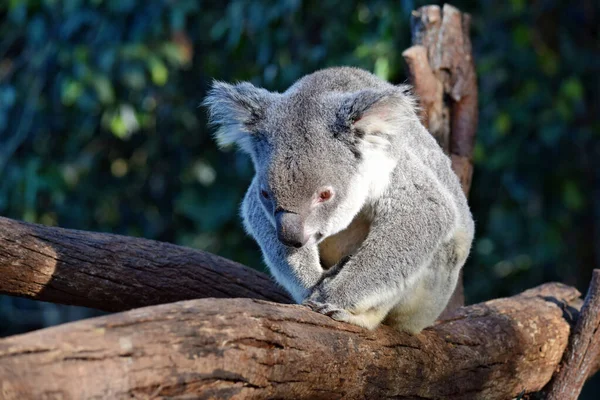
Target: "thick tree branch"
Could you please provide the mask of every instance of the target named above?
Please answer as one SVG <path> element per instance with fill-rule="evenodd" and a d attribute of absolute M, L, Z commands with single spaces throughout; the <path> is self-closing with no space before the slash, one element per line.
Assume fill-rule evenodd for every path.
<path fill-rule="evenodd" d="M 11 220 L 0 216 L 0 293 L 37 299 L 45 301 L 90 307 L 110 311 L 119 311 L 144 306 L 197 298 L 214 297 L 220 298 L 241 297 L 269 300 L 286 303 L 291 302 L 286 294 L 272 282 L 268 276 L 231 261 L 206 252 L 149 240 L 116 235 L 47 227 Z"/>
<path fill-rule="evenodd" d="M 413 46 L 403 52 L 415 92 L 420 100 L 421 120 L 451 159 L 453 170 L 458 176 L 465 194 L 468 195 L 473 171 L 472 156 L 478 121 L 478 97 L 476 76 L 469 35 L 470 25 L 470 16 L 447 4 L 442 7 L 436 6 L 424 6 L 413 12 L 411 23 Z M 455 291 L 443 315 L 446 315 L 464 304 L 462 271 Z"/>
<path fill-rule="evenodd" d="M 549 386 L 547 400 L 575 400 L 579 397 L 582 387 L 589 375 L 597 370 L 600 356 L 600 270 L 596 269 L 593 273 L 593 277 L 576 325 L 571 336 L 568 347 L 563 357 L 563 361 L 559 371 Z"/>
<path fill-rule="evenodd" d="M 500 299 L 460 309 L 450 319 L 415 336 L 401 333 L 385 327 L 370 331 L 336 321 L 297 305 L 284 305 L 249 299 L 204 299 L 150 307 L 60 326 L 0 340 L 0 395 L 3 399 L 64 398 L 226 398 L 363 399 L 367 398 L 472 399 L 508 399 L 522 392 L 536 392 L 549 381 L 561 358 L 568 341 L 570 328 L 568 317 L 577 311 L 566 312 L 580 295 L 575 289 L 559 284 L 549 284 L 510 298 Z"/>

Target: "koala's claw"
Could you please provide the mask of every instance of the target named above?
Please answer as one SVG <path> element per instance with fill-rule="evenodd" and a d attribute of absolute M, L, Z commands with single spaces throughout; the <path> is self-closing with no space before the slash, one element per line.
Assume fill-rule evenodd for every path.
<path fill-rule="evenodd" d="M 328 316 L 337 321 L 348 323 L 372 330 L 376 328 L 381 322 L 384 316 L 381 310 L 376 310 L 370 313 L 364 313 L 356 314 L 329 303 L 324 303 L 311 300 L 306 300 L 302 303 L 314 311 Z"/>
<path fill-rule="evenodd" d="M 330 314 L 326 314 L 328 315 L 333 319 L 337 321 L 344 322 L 353 323 L 352 321 L 354 320 L 353 315 L 347 311 L 345 310 L 338 310 Z"/>
<path fill-rule="evenodd" d="M 307 299 L 302 302 L 302 305 L 309 307 L 312 310 L 318 312 L 319 308 L 325 304 L 312 300 Z"/>
<path fill-rule="evenodd" d="M 352 315 L 347 311 L 329 303 L 322 303 L 314 301 L 308 300 L 303 303 L 314 311 L 328 316 L 337 321 L 346 322 L 350 320 Z"/>

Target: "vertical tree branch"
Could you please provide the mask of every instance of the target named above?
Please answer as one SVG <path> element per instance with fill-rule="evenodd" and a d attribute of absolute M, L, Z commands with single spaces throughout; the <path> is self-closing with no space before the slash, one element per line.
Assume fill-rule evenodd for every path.
<path fill-rule="evenodd" d="M 593 270 L 593 276 L 585 300 L 562 361 L 561 367 L 549 385 L 547 392 L 547 400 L 577 400 L 587 378 L 597 365 L 600 352 L 600 269 Z"/>
<path fill-rule="evenodd" d="M 453 170 L 459 178 L 465 195 L 469 192 L 473 168 L 472 157 L 478 118 L 477 99 L 477 83 L 469 36 L 470 18 L 469 14 L 462 14 L 456 8 L 446 4 L 441 10 L 439 6 L 425 6 L 413 12 L 412 25 L 413 46 L 403 52 L 415 91 L 420 100 L 422 121 L 444 150 L 451 158 Z M 464 304 L 462 270 L 458 285 L 442 317 Z"/>

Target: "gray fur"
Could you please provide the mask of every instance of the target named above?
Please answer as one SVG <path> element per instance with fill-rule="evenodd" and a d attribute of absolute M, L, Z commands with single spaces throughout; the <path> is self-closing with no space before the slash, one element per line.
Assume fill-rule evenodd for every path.
<path fill-rule="evenodd" d="M 404 86 L 394 86 L 361 69 L 342 67 L 322 70 L 304 77 L 283 93 L 272 93 L 245 83 L 234 85 L 216 82 L 206 100 L 212 122 L 221 127 L 215 136 L 222 145 L 236 143 L 252 157 L 256 174 L 243 200 L 241 213 L 246 230 L 260 245 L 265 261 L 275 278 L 297 301 L 333 318 L 374 329 L 381 321 L 409 332 L 418 332 L 435 321 L 446 305 L 456 285 L 458 274 L 468 255 L 474 232 L 474 223 L 458 179 L 451 169 L 450 161 L 419 121 L 415 111 L 415 102 Z M 311 237 L 301 248 L 288 247 L 280 241 L 282 231 L 289 233 L 301 231 Z M 295 218 L 276 219 L 298 225 L 282 226 L 274 217 L 278 213 L 288 213 Z M 322 261 L 332 257 L 339 261 L 328 270 Z M 324 200 L 319 195 L 328 189 L 333 196 Z"/>

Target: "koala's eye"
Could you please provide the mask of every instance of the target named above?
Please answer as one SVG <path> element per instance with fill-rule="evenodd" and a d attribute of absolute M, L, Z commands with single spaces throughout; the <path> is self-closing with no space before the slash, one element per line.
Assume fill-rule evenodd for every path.
<path fill-rule="evenodd" d="M 268 200 L 269 199 L 269 195 L 267 191 L 263 189 L 262 191 L 261 189 L 261 195 L 264 199 Z"/>
<path fill-rule="evenodd" d="M 327 201 L 331 199 L 333 195 L 332 191 L 328 189 L 324 189 L 326 190 L 322 190 L 319 194 L 319 196 L 318 198 L 319 202 L 323 202 Z"/>

